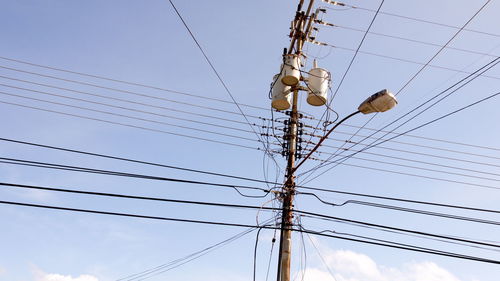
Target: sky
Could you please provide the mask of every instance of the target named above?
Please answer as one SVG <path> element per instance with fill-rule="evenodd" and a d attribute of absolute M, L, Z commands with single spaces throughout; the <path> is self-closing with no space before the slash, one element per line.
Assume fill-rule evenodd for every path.
<path fill-rule="evenodd" d="M 270 111 L 269 88 L 273 76 L 280 71 L 283 49 L 289 45 L 288 32 L 298 1 L 173 1 L 251 125 L 244 119 L 167 0 L 117 1 L 4 0 L 0 2 L 0 110 L 2 117 L 0 138 L 18 140 L 254 179 L 282 182 L 285 159 L 277 153 L 273 160 L 266 156 L 256 134 L 268 133 L 269 119 L 276 119 L 277 134 L 286 115 Z M 378 115 L 356 115 L 337 129 L 314 156 L 324 160 L 344 144 L 343 156 L 362 148 L 374 139 L 364 139 L 377 130 L 404 132 L 499 92 L 500 69 L 496 65 L 418 116 L 385 126 L 417 107 L 421 110 L 437 100 L 421 105 L 500 55 L 499 1 L 491 1 L 476 15 L 486 1 L 384 1 L 353 61 L 353 57 L 381 1 L 345 1 L 359 8 L 340 7 L 318 1 L 313 6 L 328 8 L 321 18 L 337 27 L 320 26 L 315 39 L 330 46 L 305 45 L 304 72 L 309 70 L 315 57 L 319 65 L 332 73 L 332 92 L 338 90 L 330 106 L 341 118 L 355 111 L 362 100 L 384 88 L 396 93 L 399 104 L 392 110 Z M 256 281 L 276 278 L 277 244 L 271 242 L 276 233 L 268 228 L 247 233 L 242 228 L 164 221 L 43 209 L 0 204 L 0 281 L 111 281 L 160 267 L 158 274 L 145 280 L 252 280 L 256 240 Z M 500 97 L 494 97 L 347 159 L 342 165 L 317 168 L 319 161 L 309 160 L 299 170 L 298 184 L 311 187 L 498 210 L 500 153 L 498 124 Z M 380 281 L 497 281 L 498 265 L 421 253 L 294 232 L 292 268 L 293 280 Z M 0 162 L 0 182 L 152 197 L 270 207 L 280 206 L 273 194 L 259 198 L 244 197 L 231 188 L 66 171 L 16 165 Z M 275 217 L 273 212 L 73 194 L 0 186 L 1 201 L 15 202 L 154 216 L 255 225 Z M 365 222 L 499 244 L 500 229 L 496 225 L 423 215 L 350 203 L 338 207 L 322 204 L 312 196 L 296 195 L 295 209 Z M 215 183 L 270 188 L 264 184 L 95 157 L 0 141 L 0 157 Z M 368 237 L 500 261 L 499 250 L 482 249 L 301 216 L 302 227 L 316 231 L 333 231 L 343 237 Z M 352 199 L 499 222 L 498 214 L 403 203 L 317 191 L 319 198 L 339 204 Z M 307 105 L 305 91 L 298 98 L 304 124 L 316 127 L 326 108 Z M 239 234 L 243 236 L 171 270 L 168 264 Z M 259 196 L 263 192 L 239 189 L 244 195 Z M 269 138 L 272 151 L 280 149 L 275 138 Z M 380 132 L 372 136 L 389 138 Z M 299 175 L 312 169 L 313 174 Z"/>

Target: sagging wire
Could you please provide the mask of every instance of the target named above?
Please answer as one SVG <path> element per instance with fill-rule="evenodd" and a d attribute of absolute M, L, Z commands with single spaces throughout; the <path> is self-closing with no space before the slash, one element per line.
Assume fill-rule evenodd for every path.
<path fill-rule="evenodd" d="M 317 131 L 320 124 L 323 119 L 323 117 L 325 117 L 325 121 L 323 121 L 323 127 L 322 132 L 323 130 L 323 135 L 326 134 L 328 126 L 333 124 L 338 120 L 339 116 L 340 115 L 327 104 L 325 104 L 326 109 L 325 111 L 318 122 L 318 123 L 311 134 L 311 135 L 304 149 L 307 149 L 309 145 L 312 141 L 313 136 L 316 132 Z M 330 115 L 330 111 L 334 113 L 336 117 L 333 121 L 329 121 Z M 309 91 L 318 96 L 310 87 L 308 83 L 306 81 L 305 83 L 306 87 L 310 90 Z M 328 73 L 329 76 L 327 77 L 331 82 L 331 75 L 332 74 Z M 332 93 L 331 86 L 330 84 L 329 87 L 330 93 Z"/>
<path fill-rule="evenodd" d="M 316 245 L 313 240 L 309 234 L 310 233 L 306 233 L 306 234 L 314 248 L 315 248 L 318 254 L 318 255 L 328 271 L 330 275 L 334 281 L 338 281 L 337 280 L 335 277 L 335 276 L 330 267 L 324 258 L 319 249 Z M 304 230 L 303 228 L 300 229 Z"/>

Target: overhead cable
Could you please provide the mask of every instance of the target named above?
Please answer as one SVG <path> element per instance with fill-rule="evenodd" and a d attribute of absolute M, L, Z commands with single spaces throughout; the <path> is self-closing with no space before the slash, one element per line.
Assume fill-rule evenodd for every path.
<path fill-rule="evenodd" d="M 23 60 L 16 59 L 0 56 L 0 59 L 23 64 L 57 71 L 89 77 L 107 81 L 114 82 L 135 86 L 172 93 L 177 94 L 209 100 L 232 104 L 234 102 L 225 100 L 189 93 L 153 86 L 139 83 L 116 79 L 111 78 L 97 75 L 91 74 L 75 71 L 39 64 Z M 260 107 L 252 105 L 244 104 L 238 104 L 245 107 L 253 108 L 256 109 L 267 110 L 267 108 Z"/>
<path fill-rule="evenodd" d="M 224 226 L 254 228 L 254 225 L 230 223 L 224 222 L 205 221 L 199 220 L 183 219 L 167 217 L 150 216 L 127 213 L 123 213 L 102 211 L 85 209 L 70 208 L 64 207 L 46 205 L 7 201 L 0 201 L 0 204 L 39 208 L 58 210 L 76 212 L 99 214 L 117 216 L 121 216 L 148 219 L 179 222 L 201 224 Z M 450 257 L 494 264 L 500 264 L 500 261 L 493 260 L 477 257 L 464 255 L 432 249 L 418 249 L 411 245 L 401 246 L 376 242 L 350 238 L 326 234 L 309 230 L 293 229 L 293 231 L 308 233 L 315 235 L 322 236 L 356 242 L 375 245 L 382 246 L 404 250 L 419 252 Z M 270 229 L 278 229 L 275 227 L 265 226 L 261 226 L 261 228 Z"/>

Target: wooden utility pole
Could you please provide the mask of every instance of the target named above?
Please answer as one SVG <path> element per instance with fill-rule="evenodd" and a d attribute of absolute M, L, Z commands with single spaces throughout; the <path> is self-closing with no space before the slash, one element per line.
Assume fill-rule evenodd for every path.
<path fill-rule="evenodd" d="M 291 249 L 291 243 L 293 220 L 293 202 L 295 191 L 295 178 L 294 174 L 295 170 L 296 151 L 298 132 L 298 112 L 297 107 L 300 85 L 298 84 L 292 88 L 293 93 L 292 108 L 290 115 L 290 121 L 288 125 L 288 154 L 287 165 L 285 177 L 285 182 L 282 191 L 283 202 L 280 241 L 280 248 L 278 264 L 278 277 L 277 281 L 290 281 Z M 290 35 L 291 39 L 291 43 L 287 54 L 294 54 L 300 58 L 303 56 L 302 51 L 303 44 L 308 38 L 311 28 L 312 23 L 316 15 L 310 13 L 315 0 L 310 0 L 307 11 L 302 11 L 302 7 L 304 0 L 300 0 L 295 18 L 292 23 Z"/>

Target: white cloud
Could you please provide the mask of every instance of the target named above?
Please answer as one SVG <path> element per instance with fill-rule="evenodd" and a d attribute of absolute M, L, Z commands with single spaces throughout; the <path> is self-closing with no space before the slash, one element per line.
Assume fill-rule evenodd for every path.
<path fill-rule="evenodd" d="M 333 274 L 333 276 L 325 269 L 323 264 L 318 264 L 316 268 L 307 268 L 304 281 L 315 281 L 319 280 L 328 281 L 461 281 L 450 272 L 434 263 L 430 262 L 415 262 L 403 264 L 401 267 L 390 267 L 378 264 L 372 259 L 366 255 L 347 250 L 331 251 L 326 251 L 322 246 L 322 253 L 327 263 Z"/>
<path fill-rule="evenodd" d="M 98 278 L 91 275 L 81 275 L 77 277 L 73 277 L 69 275 L 51 274 L 40 274 L 37 279 L 37 281 L 98 281 Z"/>

